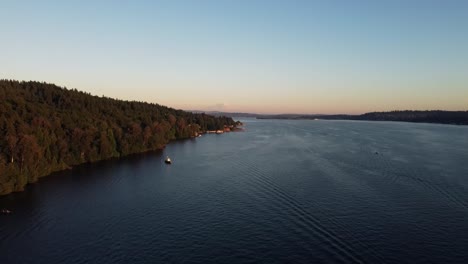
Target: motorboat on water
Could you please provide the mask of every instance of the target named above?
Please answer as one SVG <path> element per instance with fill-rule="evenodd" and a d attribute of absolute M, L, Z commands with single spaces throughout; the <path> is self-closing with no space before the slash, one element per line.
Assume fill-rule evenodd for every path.
<path fill-rule="evenodd" d="M 169 157 L 168 155 L 165 160 L 166 165 L 167 164 L 171 164 L 172 162 L 170 158 Z"/>

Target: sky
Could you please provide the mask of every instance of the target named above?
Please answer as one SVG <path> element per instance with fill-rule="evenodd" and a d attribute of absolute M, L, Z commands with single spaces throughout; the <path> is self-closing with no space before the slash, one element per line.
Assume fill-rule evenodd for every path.
<path fill-rule="evenodd" d="M 251 0 L 85 1 L 38 1 L 0 0 L 0 79 L 9 79 L 43 81 L 113 98 L 151 102 L 187 110 L 211 110 L 233 112 L 328 114 L 414 109 L 468 110 L 468 0 L 395 0 L 367 1 L 331 0 L 325 1 L 273 0 L 263 1 Z"/>

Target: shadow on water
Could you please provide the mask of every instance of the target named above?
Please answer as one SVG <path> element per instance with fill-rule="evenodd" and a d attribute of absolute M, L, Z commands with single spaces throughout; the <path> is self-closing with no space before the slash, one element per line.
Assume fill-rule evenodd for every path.
<path fill-rule="evenodd" d="M 161 160 L 163 157 L 164 150 L 158 150 L 130 155 L 120 158 L 114 158 L 91 163 L 86 163 L 74 166 L 73 168 L 61 171 L 55 172 L 47 176 L 40 178 L 38 182 L 27 185 L 24 191 L 10 194 L 0 198 L 0 208 L 7 208 L 11 210 L 16 214 L 28 208 L 32 208 L 40 201 L 42 196 L 51 192 L 60 192 L 61 190 L 80 189 L 85 189 L 97 184 L 112 181 L 113 174 L 108 172 L 113 172 L 116 166 L 121 166 L 127 169 L 137 169 L 140 165 L 152 160 Z M 183 142 L 175 142 L 172 144 L 183 144 Z"/>

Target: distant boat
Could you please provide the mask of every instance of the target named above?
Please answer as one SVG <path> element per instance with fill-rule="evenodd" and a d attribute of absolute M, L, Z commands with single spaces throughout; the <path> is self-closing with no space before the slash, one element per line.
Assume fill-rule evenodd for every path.
<path fill-rule="evenodd" d="M 13 212 L 7 209 L 2 209 L 1 212 L 3 214 L 10 214 Z"/>
<path fill-rule="evenodd" d="M 171 164 L 172 162 L 170 158 L 169 157 L 168 155 L 165 160 L 166 165 L 167 164 Z"/>

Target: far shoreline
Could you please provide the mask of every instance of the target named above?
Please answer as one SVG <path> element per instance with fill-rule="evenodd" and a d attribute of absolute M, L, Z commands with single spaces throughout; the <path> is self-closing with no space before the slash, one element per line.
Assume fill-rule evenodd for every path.
<path fill-rule="evenodd" d="M 363 122 L 384 123 L 386 122 L 399 123 L 425 124 L 441 125 L 460 126 L 468 126 L 468 124 L 462 123 L 452 123 L 432 122 L 422 122 L 410 121 L 388 120 L 373 120 L 351 119 L 323 119 L 317 118 L 319 119 L 298 118 L 290 118 L 292 119 L 284 118 L 258 118 L 257 116 L 256 120 L 280 120 L 301 121 L 342 121 Z"/>
<path fill-rule="evenodd" d="M 208 114 L 219 116 L 228 116 L 237 118 L 241 117 L 248 118 L 264 119 L 283 120 L 343 120 L 366 121 L 391 121 L 417 123 L 432 123 L 439 124 L 462 125 L 468 125 L 468 111 L 456 111 L 434 110 L 394 110 L 396 111 L 378 112 L 372 112 L 361 114 L 282 114 L 266 114 L 244 113 L 214 112 L 208 112 Z"/>

